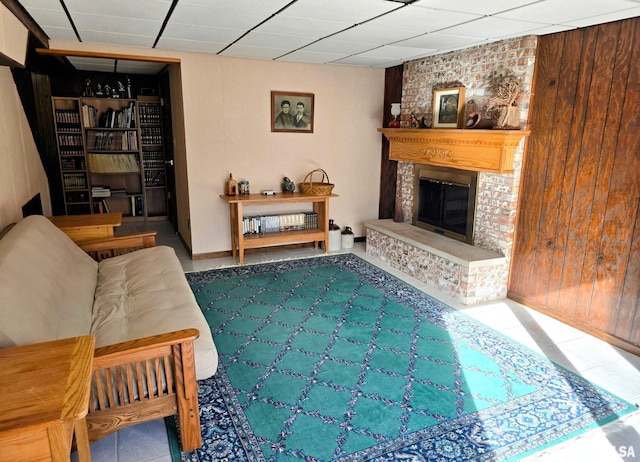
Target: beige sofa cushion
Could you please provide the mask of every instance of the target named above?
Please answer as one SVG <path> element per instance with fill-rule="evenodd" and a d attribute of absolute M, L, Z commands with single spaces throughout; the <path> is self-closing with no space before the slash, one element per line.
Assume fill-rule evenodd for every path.
<path fill-rule="evenodd" d="M 90 330 L 98 264 L 77 246 L 73 241 L 46 218 L 41 216 L 30 216 L 17 223 L 0 241 L 0 310 L 2 317 L 0 324 L 0 348 L 30 344 L 57 339 L 88 334 Z"/>
<path fill-rule="evenodd" d="M 172 248 L 163 246 L 157 246 L 101 261 L 99 265 L 98 282 L 95 293 L 94 312 L 91 333 L 96 336 L 96 347 L 103 346 L 143 337 L 188 328 L 197 328 L 201 336 L 194 342 L 196 370 L 198 380 L 213 376 L 217 369 L 218 357 L 209 327 L 198 305 L 185 277 L 184 272 Z"/>

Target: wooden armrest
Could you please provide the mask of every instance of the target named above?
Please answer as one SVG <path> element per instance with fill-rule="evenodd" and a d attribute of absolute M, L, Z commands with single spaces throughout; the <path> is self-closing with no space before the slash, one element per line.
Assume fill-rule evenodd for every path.
<path fill-rule="evenodd" d="M 146 248 L 156 246 L 156 241 L 155 243 L 157 232 L 155 231 L 148 231 L 150 232 L 145 232 L 120 236 L 83 241 L 77 245 L 86 252 L 119 249 L 124 249 L 138 247 L 142 247 Z"/>
<path fill-rule="evenodd" d="M 165 347 L 169 347 L 173 345 L 195 340 L 199 337 L 199 331 L 194 328 L 190 328 L 146 337 L 96 348 L 94 352 L 94 367 L 96 362 L 100 362 L 103 358 L 108 357 L 111 359 L 118 357 L 134 355 L 141 352 L 151 349 L 156 349 Z"/>

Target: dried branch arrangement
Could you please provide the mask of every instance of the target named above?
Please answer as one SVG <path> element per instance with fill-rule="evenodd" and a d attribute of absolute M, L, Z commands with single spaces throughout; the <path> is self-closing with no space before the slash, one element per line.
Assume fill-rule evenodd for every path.
<path fill-rule="evenodd" d="M 523 95 L 522 83 L 515 76 L 505 76 L 507 77 L 495 78 L 491 83 L 490 88 L 491 96 L 488 101 L 487 110 L 499 109 L 504 107 L 519 106 L 521 100 Z"/>

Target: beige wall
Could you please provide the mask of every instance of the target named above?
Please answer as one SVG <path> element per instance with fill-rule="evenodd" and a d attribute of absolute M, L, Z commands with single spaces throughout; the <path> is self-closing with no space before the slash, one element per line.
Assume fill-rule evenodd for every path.
<path fill-rule="evenodd" d="M 363 221 L 377 218 L 379 182 L 380 135 L 375 131 L 382 121 L 383 70 L 360 69 L 351 67 L 321 66 L 226 58 L 213 59 L 204 55 L 192 55 L 181 60 L 183 87 L 193 250 L 196 254 L 230 249 L 228 205 L 216 196 L 224 192 L 223 185 L 231 172 L 237 180 L 248 179 L 252 193 L 266 188 L 279 190 L 283 177 L 287 176 L 298 183 L 311 169 L 320 168 L 325 170 L 340 197 L 331 201 L 331 217 L 341 226 L 351 226 L 358 237 L 364 235 Z M 270 90 L 315 93 L 314 133 L 271 133 L 270 128 Z"/>
<path fill-rule="evenodd" d="M 50 199 L 47 180 L 9 67 L 0 66 L 0 157 L 2 164 L 0 168 L 0 229 L 13 222 L 20 220 L 22 216 L 21 207 L 29 200 L 39 192 L 42 197 L 44 215 L 51 215 Z"/>
<path fill-rule="evenodd" d="M 230 250 L 228 206 L 218 197 L 230 172 L 237 180 L 248 179 L 253 193 L 265 189 L 279 189 L 282 178 L 287 175 L 298 184 L 310 170 L 320 167 L 327 171 L 339 197 L 331 202 L 331 216 L 340 226 L 351 226 L 357 236 L 365 236 L 364 221 L 377 218 L 380 168 L 380 135 L 376 130 L 381 124 L 383 114 L 384 70 L 330 65 L 313 65 L 230 58 L 201 54 L 127 48 L 91 46 L 66 42 L 51 42 L 51 48 L 76 49 L 181 58 L 182 95 L 184 106 L 184 123 L 192 251 L 194 255 Z M 270 90 L 315 93 L 315 125 L 313 134 L 270 132 Z"/>

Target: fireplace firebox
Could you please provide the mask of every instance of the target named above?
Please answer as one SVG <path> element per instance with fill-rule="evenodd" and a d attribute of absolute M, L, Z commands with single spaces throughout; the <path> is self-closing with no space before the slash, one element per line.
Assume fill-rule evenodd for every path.
<path fill-rule="evenodd" d="M 473 235 L 477 182 L 477 172 L 450 168 L 415 164 L 415 174 L 413 216 L 412 224 L 445 236 L 473 245 Z"/>

